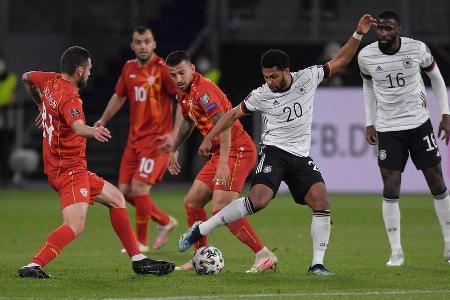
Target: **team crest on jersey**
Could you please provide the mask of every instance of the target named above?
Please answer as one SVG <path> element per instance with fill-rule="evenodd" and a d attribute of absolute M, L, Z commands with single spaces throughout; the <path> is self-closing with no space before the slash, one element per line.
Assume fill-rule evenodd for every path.
<path fill-rule="evenodd" d="M 272 166 L 270 165 L 266 165 L 265 167 L 264 165 L 263 172 L 264 173 L 270 173 L 272 170 Z"/>
<path fill-rule="evenodd" d="M 81 116 L 81 112 L 76 108 L 71 108 L 69 109 L 69 113 L 70 113 L 72 117 L 77 117 Z"/>
<path fill-rule="evenodd" d="M 87 188 L 82 188 L 81 187 L 80 192 L 84 197 L 87 197 L 88 193 L 88 192 Z"/>
<path fill-rule="evenodd" d="M 201 103 L 202 104 L 206 106 L 208 103 L 210 98 L 208 94 L 206 93 L 202 95 L 202 97 L 201 95 L 199 99 Z"/>
<path fill-rule="evenodd" d="M 151 76 L 149 77 L 148 77 L 147 81 L 149 85 L 153 85 L 154 84 L 156 79 L 155 80 L 155 76 Z"/>
<path fill-rule="evenodd" d="M 306 89 L 304 85 L 303 84 L 299 86 L 297 90 L 297 93 L 300 95 L 304 95 L 306 93 Z"/>
<path fill-rule="evenodd" d="M 411 68 L 413 66 L 413 62 L 411 58 L 409 57 L 407 57 L 403 59 L 403 66 L 406 68 Z"/>
<path fill-rule="evenodd" d="M 381 160 L 385 160 L 387 156 L 386 150 L 380 150 L 379 153 L 379 159 Z"/>

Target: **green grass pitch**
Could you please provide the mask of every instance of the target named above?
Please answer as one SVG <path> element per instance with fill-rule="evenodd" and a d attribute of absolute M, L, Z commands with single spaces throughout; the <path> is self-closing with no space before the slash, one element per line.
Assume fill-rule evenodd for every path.
<path fill-rule="evenodd" d="M 214 299 L 234 299 L 238 298 L 265 299 L 389 299 L 450 299 L 450 265 L 443 261 L 443 241 L 431 198 L 427 195 L 405 195 L 401 199 L 403 245 L 405 253 L 405 266 L 400 268 L 388 268 L 384 265 L 390 253 L 381 215 L 381 196 L 359 195 L 331 195 L 333 224 L 331 238 L 325 262 L 329 269 L 336 272 L 336 276 L 328 278 L 308 276 L 306 272 L 311 258 L 310 222 L 311 214 L 309 208 L 296 205 L 289 195 L 279 195 L 265 210 L 250 218 L 255 230 L 270 249 L 275 252 L 279 260 L 279 268 L 277 272 L 250 275 L 243 272 L 253 264 L 254 254 L 232 236 L 225 227 L 217 229 L 209 238 L 209 244 L 216 246 L 222 251 L 225 259 L 225 268 L 219 276 L 198 276 L 193 272 L 175 272 L 165 277 L 148 276 L 140 277 L 133 274 L 128 257 L 120 252 L 121 246 L 110 225 L 107 209 L 98 203 L 90 208 L 85 233 L 64 249 L 63 253 L 47 267 L 46 271 L 54 276 L 54 280 L 21 279 L 17 277 L 17 269 L 28 262 L 39 248 L 49 233 L 62 222 L 56 193 L 49 191 L 0 191 L 0 299 L 68 299 L 129 298 Z M 176 243 L 180 234 L 186 230 L 183 202 L 184 193 L 154 191 L 153 197 L 160 207 L 180 220 L 180 225 L 172 234 L 167 245 L 160 250 L 149 252 L 150 257 L 169 259 L 180 265 L 190 259 L 192 252 L 178 253 Z M 151 224 L 150 243 L 154 240 L 156 224 Z"/>

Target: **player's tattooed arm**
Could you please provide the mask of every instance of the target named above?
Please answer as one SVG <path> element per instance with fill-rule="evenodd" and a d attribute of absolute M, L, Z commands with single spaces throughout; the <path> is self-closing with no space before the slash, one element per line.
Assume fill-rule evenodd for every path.
<path fill-rule="evenodd" d="M 38 107 L 39 108 L 42 101 L 42 96 L 39 90 L 32 81 L 28 79 L 29 72 L 27 72 L 22 75 L 22 81 L 24 85 L 26 90 L 31 97 L 33 101 Z"/>
<path fill-rule="evenodd" d="M 246 115 L 241 111 L 240 106 L 236 106 L 221 117 L 214 127 L 205 137 L 202 143 L 199 148 L 199 156 L 208 156 L 210 152 L 211 148 L 211 144 L 214 137 L 221 133 L 233 125 L 234 121 Z"/>
<path fill-rule="evenodd" d="M 213 181 L 214 181 L 216 185 L 222 185 L 227 188 L 229 187 L 230 179 L 230 173 L 228 165 L 228 160 L 230 151 L 231 143 L 231 129 L 229 126 L 226 130 L 220 133 L 220 150 L 219 161 Z M 216 125 L 225 114 L 224 112 L 219 112 L 214 115 L 211 119 Z"/>
<path fill-rule="evenodd" d="M 193 130 L 195 127 L 195 125 L 193 121 L 189 119 L 184 119 L 181 124 L 178 133 L 177 137 L 171 150 L 173 151 L 177 151 L 180 145 L 184 143 L 191 134 Z"/>

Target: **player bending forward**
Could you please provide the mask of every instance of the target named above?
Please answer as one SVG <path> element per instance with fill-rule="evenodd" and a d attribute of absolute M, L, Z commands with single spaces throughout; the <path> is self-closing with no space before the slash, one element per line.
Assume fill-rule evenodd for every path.
<path fill-rule="evenodd" d="M 369 15 L 364 15 L 359 22 L 356 32 L 340 50 L 335 59 L 322 66 L 314 66 L 295 72 L 290 72 L 288 55 L 281 50 L 270 50 L 263 54 L 261 61 L 262 72 L 266 83 L 261 87 L 252 91 L 248 97 L 238 106 L 226 113 L 205 138 L 199 150 L 201 155 L 207 155 L 210 151 L 213 138 L 230 126 L 238 119 L 255 111 L 261 111 L 266 128 L 262 135 L 262 148 L 254 179 L 248 196 L 233 201 L 206 222 L 197 222 L 180 238 L 178 246 L 180 251 L 184 251 L 201 238 L 207 235 L 216 227 L 255 213 L 267 206 L 277 192 L 281 181 L 286 182 L 295 201 L 309 206 L 313 212 L 311 231 L 313 246 L 313 259 L 307 274 L 334 275 L 322 265 L 330 234 L 330 216 L 329 203 L 323 178 L 319 170 L 309 155 L 314 94 L 322 80 L 343 69 L 351 60 L 355 54 L 363 34 L 366 34 L 374 23 L 374 19 Z"/>
<path fill-rule="evenodd" d="M 101 142 L 107 142 L 111 137 L 110 132 L 104 126 L 92 127 L 86 125 L 81 99 L 77 90 L 86 86 L 92 66 L 89 52 L 85 49 L 75 46 L 67 49 L 61 57 L 61 74 L 49 72 L 28 72 L 23 74 L 23 81 L 27 90 L 38 105 L 41 112 L 38 118 L 37 122 L 43 131 L 43 153 L 44 171 L 47 175 L 50 185 L 58 192 L 63 219 L 63 224 L 51 233 L 42 247 L 29 264 L 21 268 L 18 272 L 19 277 L 31 277 L 43 279 L 53 278 L 41 269 L 60 254 L 63 248 L 83 232 L 89 205 L 95 201 L 106 205 L 109 209 L 112 226 L 131 259 L 134 272 L 141 275 L 147 274 L 164 275 L 168 274 L 174 270 L 175 265 L 170 262 L 153 260 L 148 258 L 140 252 L 129 220 L 124 197 L 116 187 L 95 174 L 87 170 L 86 153 L 86 138 L 94 138 Z"/>
<path fill-rule="evenodd" d="M 236 121 L 231 128 L 214 139 L 211 158 L 203 167 L 198 174 L 185 199 L 185 209 L 189 227 L 197 221 L 204 221 L 208 219 L 204 206 L 212 199 L 213 215 L 239 196 L 247 177 L 254 167 L 256 160 L 256 148 L 250 137 L 245 131 L 240 122 Z M 173 51 L 166 60 L 171 78 L 181 91 L 176 95 L 184 117 L 175 141 L 166 140 L 166 144 L 160 148 L 164 150 L 172 150 L 169 162 L 169 172 L 176 175 L 180 172 L 180 167 L 177 161 L 177 148 L 188 138 L 195 126 L 205 136 L 232 106 L 226 95 L 213 83 L 196 72 L 188 54 L 183 51 Z M 229 231 L 253 251 L 256 257 L 253 265 L 246 273 L 258 273 L 271 269 L 275 270 L 278 262 L 276 257 L 261 241 L 246 218 L 241 218 L 227 224 Z M 207 240 L 205 236 L 197 242 L 194 249 L 207 245 Z M 180 269 L 192 269 L 192 262 L 187 262 Z"/>

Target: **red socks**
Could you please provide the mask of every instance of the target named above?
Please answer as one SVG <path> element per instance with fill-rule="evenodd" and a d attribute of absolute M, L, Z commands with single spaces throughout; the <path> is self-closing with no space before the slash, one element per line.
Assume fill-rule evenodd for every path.
<path fill-rule="evenodd" d="M 205 209 L 203 208 L 193 208 L 187 207 L 185 204 L 185 210 L 187 218 L 188 226 L 190 227 L 197 221 L 204 221 L 208 220 L 208 217 Z M 194 249 L 195 251 L 201 247 L 206 246 L 207 244 L 207 237 L 205 236 L 206 237 L 202 237 L 199 241 L 194 244 Z"/>
<path fill-rule="evenodd" d="M 128 202 L 132 203 L 136 207 L 135 213 L 136 231 L 137 239 L 141 244 L 148 245 L 148 226 L 151 217 L 155 221 L 162 226 L 167 225 L 170 221 L 169 216 L 159 209 L 153 201 L 149 195 L 137 195 L 128 197 Z"/>
<path fill-rule="evenodd" d="M 142 244 L 147 245 L 148 233 L 148 225 L 150 220 L 151 212 L 151 204 L 148 196 L 129 196 L 130 199 L 135 206 L 135 214 L 136 232 L 137 240 Z"/>
<path fill-rule="evenodd" d="M 126 208 L 116 208 L 110 207 L 110 217 L 113 228 L 120 240 L 124 248 L 126 249 L 127 253 L 130 257 L 141 253 L 138 247 L 137 242 L 132 230 L 130 222 L 128 217 L 128 213 Z"/>
<path fill-rule="evenodd" d="M 255 253 L 259 252 L 264 246 L 262 242 L 256 234 L 253 229 L 249 222 L 245 217 L 240 219 L 226 225 L 232 234 L 236 236 L 240 241 L 248 246 Z M 217 212 L 212 213 L 216 214 Z"/>
<path fill-rule="evenodd" d="M 75 237 L 75 235 L 71 228 L 67 225 L 62 225 L 56 229 L 48 236 L 47 240 L 40 250 L 32 260 L 32 262 L 38 264 L 43 267 L 51 261 L 58 256 L 65 246 L 71 242 Z"/>

